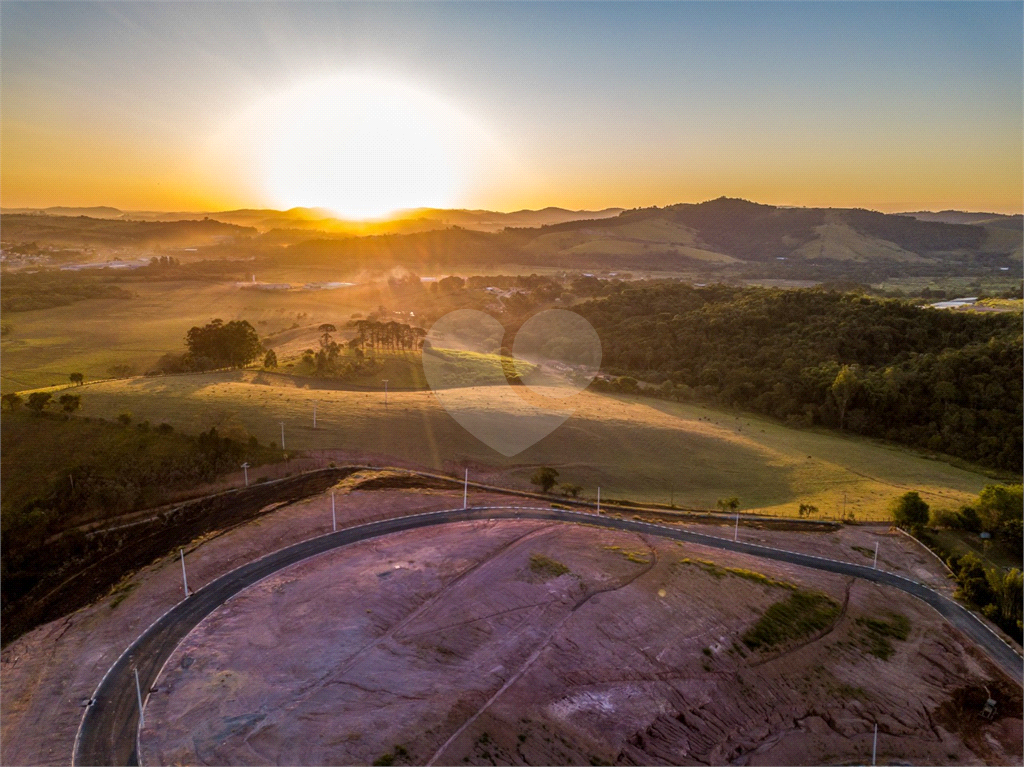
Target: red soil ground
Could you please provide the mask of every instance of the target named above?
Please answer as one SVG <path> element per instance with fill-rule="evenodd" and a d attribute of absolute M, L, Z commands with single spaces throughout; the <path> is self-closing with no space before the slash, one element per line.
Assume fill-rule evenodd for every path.
<path fill-rule="evenodd" d="M 390 753 L 396 764 L 438 759 L 438 763 L 695 763 L 802 764 L 868 760 L 872 725 L 879 722 L 879 762 L 1021 764 L 1020 687 L 1008 682 L 926 606 L 891 589 L 707 549 L 597 529 L 522 521 L 466 524 L 414 531 L 349 547 L 304 562 L 241 594 L 208 618 L 178 649 L 149 701 L 142 741 L 145 763 L 366 763 Z M 183 597 L 177 558 L 169 556 L 132 577 L 106 599 L 17 639 L 0 653 L 0 760 L 4 764 L 68 764 L 82 708 L 113 661 L 148 625 Z M 752 570 L 830 594 L 846 608 L 834 627 L 813 641 L 769 653 L 739 652 L 736 641 L 766 607 L 790 592 L 731 575 L 718 578 L 699 566 L 678 563 L 684 556 Z M 194 543 L 185 552 L 193 589 L 253 558 L 330 529 L 330 496 L 322 495 L 279 510 L 251 524 Z M 338 495 L 339 526 L 394 515 L 461 506 L 461 493 L 389 490 Z M 864 562 L 852 545 L 872 548 L 876 531 L 848 528 L 835 535 L 746 530 L 775 545 Z M 911 633 L 887 662 L 864 652 L 861 617 L 882 614 L 895 609 L 911 620 Z M 940 585 L 945 577 L 940 564 L 885 537 L 880 562 Z M 997 720 L 989 724 L 976 715 L 986 684 L 1001 700 Z M 549 578 L 528 566 L 533 554 L 545 554 L 572 572 Z M 471 493 L 471 504 L 507 503 L 510 499 Z"/>

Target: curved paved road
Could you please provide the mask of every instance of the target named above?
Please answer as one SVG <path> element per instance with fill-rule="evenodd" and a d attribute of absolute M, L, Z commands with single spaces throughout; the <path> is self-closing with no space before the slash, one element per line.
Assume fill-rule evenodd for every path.
<path fill-rule="evenodd" d="M 605 517 L 576 511 L 525 507 L 481 507 L 433 512 L 379 521 L 317 537 L 272 553 L 228 573 L 192 594 L 151 625 L 122 655 L 107 672 L 94 695 L 95 703 L 86 710 L 75 742 L 73 765 L 136 765 L 139 716 L 134 673 L 137 668 L 143 694 L 153 686 L 162 667 L 177 646 L 200 621 L 235 594 L 280 570 L 307 558 L 344 545 L 392 533 L 427 526 L 472 520 L 495 519 L 533 519 L 592 524 L 600 527 L 651 534 L 855 577 L 895 587 L 928 603 L 950 623 L 975 642 L 1013 679 L 1020 680 L 1024 666 L 1022 658 L 989 628 L 961 605 L 908 578 L 865 566 L 731 540 L 651 523 Z"/>

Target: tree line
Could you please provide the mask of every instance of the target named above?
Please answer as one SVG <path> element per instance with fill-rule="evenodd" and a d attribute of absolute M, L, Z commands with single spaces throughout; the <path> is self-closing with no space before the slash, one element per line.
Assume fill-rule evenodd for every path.
<path fill-rule="evenodd" d="M 638 380 L 660 387 L 652 392 L 679 399 L 696 398 L 773 416 L 797 426 L 818 424 L 948 454 L 1002 470 L 1022 471 L 1024 409 L 1020 384 L 1023 368 L 1021 315 L 1009 313 L 951 312 L 918 307 L 904 301 L 817 289 L 787 290 L 717 285 L 700 288 L 678 283 L 660 283 L 648 286 L 618 285 L 601 298 L 573 307 L 593 324 L 602 339 L 605 369 L 621 379 L 616 388 L 636 391 Z"/>
<path fill-rule="evenodd" d="M 1024 520 L 1024 488 L 1020 485 L 997 485 L 985 486 L 974 503 L 962 506 L 958 511 L 933 511 L 917 492 L 908 492 L 892 501 L 890 509 L 894 523 L 907 529 L 940 555 L 949 567 L 958 584 L 957 596 L 970 603 L 1009 634 L 1021 640 L 1024 635 L 1024 577 L 1020 568 L 986 567 L 982 559 L 972 552 L 957 554 L 947 551 L 929 529 L 942 528 L 964 531 L 972 535 L 987 534 L 990 542 L 1016 558 L 1020 556 L 1022 545 L 1022 524 Z"/>
<path fill-rule="evenodd" d="M 360 319 L 351 321 L 349 325 L 354 328 L 357 334 L 354 345 L 361 349 L 367 349 L 408 350 L 418 348 L 426 333 L 425 329 L 394 321 L 380 321 L 372 319 Z"/>
<path fill-rule="evenodd" d="M 95 553 L 92 540 L 77 531 L 54 537 L 82 523 L 104 519 L 160 504 L 170 492 L 210 482 L 226 472 L 235 472 L 244 460 L 255 466 L 281 459 L 281 451 L 260 445 L 252 436 L 246 442 L 219 434 L 216 427 L 196 436 L 177 433 L 168 423 L 153 427 L 146 420 L 134 425 L 131 415 L 123 412 L 114 423 L 98 419 L 35 418 L 25 415 L 5 418 L 3 431 L 4 489 L 0 519 L 0 578 L 3 582 L 2 607 L 4 611 L 43 579 L 58 572 L 72 572 Z M 68 453 L 55 447 L 59 444 L 84 445 L 89 449 Z M 26 451 L 45 457 L 35 466 L 25 457 Z"/>

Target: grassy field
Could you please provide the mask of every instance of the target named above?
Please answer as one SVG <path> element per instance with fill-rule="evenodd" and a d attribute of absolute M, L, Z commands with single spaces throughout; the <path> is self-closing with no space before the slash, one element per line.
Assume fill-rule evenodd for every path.
<path fill-rule="evenodd" d="M 347 288 L 329 291 L 269 291 L 241 290 L 232 283 L 194 282 L 131 283 L 128 288 L 137 295 L 131 299 L 101 299 L 84 301 L 70 306 L 7 314 L 3 321 L 13 327 L 0 343 L 1 389 L 5 392 L 66 382 L 70 372 L 82 372 L 87 379 L 108 377 L 108 369 L 114 365 L 129 365 L 138 375 L 152 369 L 164 353 L 185 351 L 184 336 L 191 326 L 205 324 L 217 316 L 226 322 L 244 318 L 252 323 L 261 337 L 298 325 L 311 327 L 309 335 L 314 338 L 316 325 L 329 321 L 343 327 L 353 311 L 365 311 L 366 307 L 355 303 Z"/>
<path fill-rule="evenodd" d="M 335 383 L 340 387 L 383 389 L 383 381 L 387 379 L 389 391 L 430 388 L 424 369 L 419 351 L 378 351 L 365 358 L 362 368 L 338 377 L 310 383 L 315 386 L 333 387 Z M 495 354 L 486 354 L 450 349 L 434 348 L 430 353 L 436 366 L 435 383 L 446 388 L 470 385 L 503 385 L 507 383 L 506 373 L 528 375 L 536 370 L 536 366 L 522 361 L 514 363 Z M 315 365 L 300 359 L 283 367 L 283 372 L 303 377 L 314 378 Z M 352 352 L 348 350 L 339 357 L 342 364 L 354 360 Z"/>
<path fill-rule="evenodd" d="M 176 429 L 195 434 L 218 424 L 230 424 L 236 433 L 256 435 L 262 443 L 280 440 L 280 422 L 284 422 L 288 449 L 329 450 L 392 456 L 434 469 L 453 471 L 462 466 L 502 484 L 527 488 L 535 466 L 550 465 L 560 471 L 559 481 L 584 486 L 584 496 L 593 498 L 599 485 L 603 497 L 676 504 L 681 507 L 713 508 L 720 497 L 738 496 L 741 510 L 796 517 L 800 502 L 817 506 L 819 517 L 839 518 L 844 510 L 859 520 L 884 519 L 891 498 L 915 489 L 934 507 L 954 509 L 971 500 L 991 478 L 894 447 L 823 431 L 791 429 L 769 421 L 693 405 L 641 398 L 584 393 L 575 400 L 576 412 L 556 430 L 520 454 L 506 459 L 469 434 L 442 408 L 432 391 L 392 392 L 385 408 L 382 392 L 316 388 L 314 382 L 251 370 L 96 382 L 78 388 L 85 415 L 114 418 L 124 410 L 153 423 L 170 422 Z M 458 407 L 485 412 L 494 405 L 490 386 L 450 390 L 446 394 Z M 317 402 L 317 430 L 312 429 L 313 401 Z"/>

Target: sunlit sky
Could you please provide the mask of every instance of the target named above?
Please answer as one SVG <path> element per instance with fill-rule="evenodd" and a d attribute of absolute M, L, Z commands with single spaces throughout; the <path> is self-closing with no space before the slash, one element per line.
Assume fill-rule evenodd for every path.
<path fill-rule="evenodd" d="M 724 195 L 780 205 L 863 207 L 889 211 L 950 208 L 1021 213 L 1024 181 L 1022 146 L 1022 4 L 1018 2 L 616 3 L 202 3 L 5 3 L 1 4 L 0 200 L 4 206 L 109 205 L 125 209 L 194 210 L 321 205 L 355 217 L 419 205 L 494 209 L 635 207 L 700 201 Z"/>

